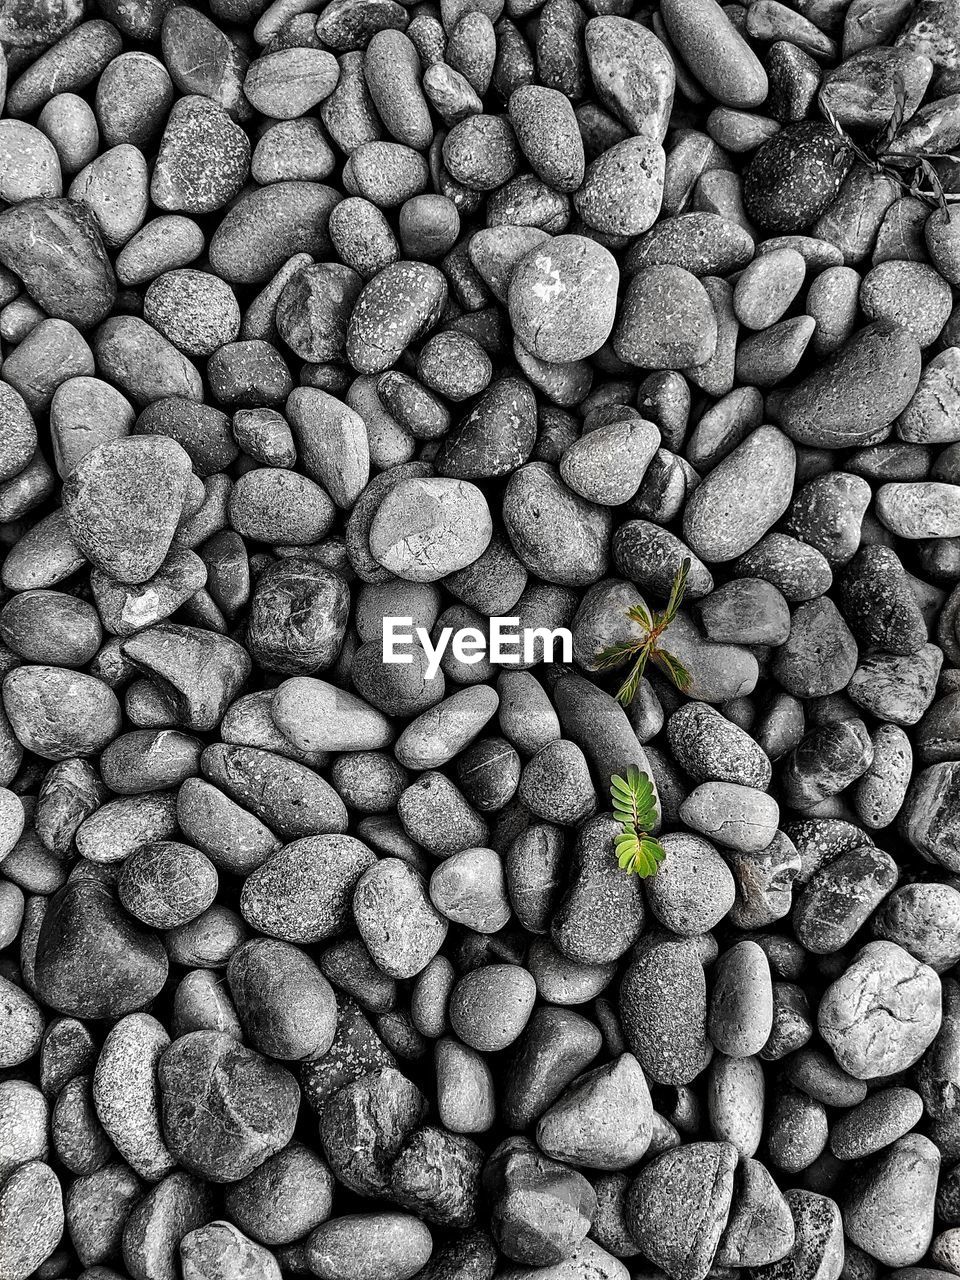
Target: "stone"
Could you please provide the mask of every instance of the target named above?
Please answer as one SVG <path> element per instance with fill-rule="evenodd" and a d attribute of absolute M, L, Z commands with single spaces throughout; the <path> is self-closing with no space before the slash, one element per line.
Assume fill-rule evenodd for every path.
<path fill-rule="evenodd" d="M 510 1259 L 528 1266 L 551 1267 L 569 1257 L 585 1238 L 596 1209 L 596 1194 L 582 1174 L 540 1153 L 528 1138 L 511 1137 L 495 1149 L 485 1165 L 482 1181 L 483 1189 L 491 1204 L 491 1230 L 500 1250 Z"/>
<path fill-rule="evenodd" d="M 492 524 L 485 499 L 477 487 L 462 480 L 433 478 L 403 481 L 390 491 L 377 511 L 370 532 L 370 550 L 379 563 L 405 580 L 420 582 L 433 582 L 474 562 L 488 546 L 492 535 Z"/>
<path fill-rule="evenodd" d="M 918 1060 L 937 1034 L 941 1020 L 941 982 L 932 969 L 918 962 L 894 942 L 869 942 L 823 995 L 818 1013 L 818 1027 L 842 1067 L 857 1078 L 867 1080 L 899 1072 Z"/>
<path fill-rule="evenodd" d="M 200 1176 L 217 1183 L 232 1182 L 244 1177 L 291 1141 L 301 1097 L 294 1077 L 285 1069 L 221 1032 L 197 1030 L 177 1039 L 160 1059 L 158 1073 L 164 1138 L 178 1163 Z"/>
<path fill-rule="evenodd" d="M 421 972 L 441 947 L 447 931 L 447 923 L 430 902 L 422 876 L 408 864 L 397 858 L 383 858 L 360 875 L 353 893 L 353 916 L 360 934 L 378 967 L 392 978 L 410 978 Z"/>
<path fill-rule="evenodd" d="M 816 447 L 847 448 L 868 442 L 891 425 L 912 399 L 920 380 L 920 349 L 915 338 L 896 323 L 883 320 L 860 329 L 829 360 L 787 393 L 779 408 L 780 426 L 795 442 Z"/>
<path fill-rule="evenodd" d="M 614 351 L 626 363 L 648 369 L 668 369 L 699 365 L 710 359 L 716 350 L 718 340 L 716 315 L 705 288 L 691 273 L 675 266 L 649 266 L 637 271 L 629 283 L 613 338 Z"/>
<path fill-rule="evenodd" d="M 8 207 L 0 216 L 0 262 L 22 279 L 30 294 L 49 316 L 69 321 L 82 331 L 100 323 L 112 308 L 116 294 L 116 280 L 94 216 L 82 205 L 71 199 L 44 197 Z"/>
<path fill-rule="evenodd" d="M 364 1196 L 381 1197 L 388 1191 L 390 1167 L 423 1117 L 426 1103 L 419 1090 L 397 1070 L 384 1066 L 364 1074 L 341 1087 L 322 1110 L 320 1122 L 320 1140 L 330 1168 L 336 1178 L 350 1190 Z"/>
<path fill-rule="evenodd" d="M 579 236 L 565 235 L 556 237 L 528 252 L 515 266 L 509 283 L 508 306 L 512 326 L 518 341 L 538 359 L 554 363 L 581 359 L 596 352 L 607 339 L 614 324 L 619 273 L 613 254 L 594 241 Z"/>
<path fill-rule="evenodd" d="M 663 22 L 670 37 L 697 81 L 718 101 L 729 107 L 744 108 L 759 106 L 767 96 L 768 84 L 762 65 L 721 7 L 712 0 L 670 0 L 662 12 Z"/>
<path fill-rule="evenodd" d="M 933 1142 L 919 1134 L 911 1134 L 899 1139 L 858 1177 L 845 1198 L 843 1209 L 844 1228 L 851 1241 L 886 1267 L 915 1266 L 926 1254 L 933 1236 L 935 1191 L 940 1167 L 940 1152 Z"/>
<path fill-rule="evenodd" d="M 731 1144 L 702 1142 L 687 1144 L 657 1156 L 637 1176 L 630 1188 L 627 1201 L 627 1226 L 644 1254 L 674 1280 L 706 1280 L 730 1212 L 737 1155 Z"/>
<path fill-rule="evenodd" d="M 50 900 L 37 940 L 35 979 L 41 1000 L 63 1013 L 82 1018 L 114 1019 L 146 1007 L 160 991 L 168 975 L 167 953 L 157 935 L 142 928 L 123 912 L 109 878 L 96 869 L 72 877 Z"/>
<path fill-rule="evenodd" d="M 633 1054 L 622 1054 L 614 1062 L 594 1069 L 574 1082 L 539 1120 L 536 1133 L 538 1145 L 548 1156 L 577 1165 L 608 1170 L 626 1169 L 638 1162 L 647 1150 L 652 1134 L 653 1108 L 643 1071 Z"/>
<path fill-rule="evenodd" d="M 700 1074 L 708 1062 L 706 982 L 694 940 L 654 942 L 635 953 L 622 981 L 619 997 L 620 1014 L 626 1040 L 648 1078 L 658 1084 L 687 1085 Z"/>

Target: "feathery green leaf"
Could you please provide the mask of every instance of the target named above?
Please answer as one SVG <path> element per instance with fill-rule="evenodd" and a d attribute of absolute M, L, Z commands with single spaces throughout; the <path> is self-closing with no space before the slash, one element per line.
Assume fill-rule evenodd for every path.
<path fill-rule="evenodd" d="M 691 675 L 679 659 L 674 655 L 665 650 L 657 650 L 652 654 L 653 659 L 665 672 L 680 691 L 686 691 L 691 683 Z"/>
<path fill-rule="evenodd" d="M 616 698 L 624 707 L 629 706 L 636 694 L 643 676 L 650 653 L 649 647 L 645 646 L 640 652 L 628 675 L 617 692 Z"/>
<path fill-rule="evenodd" d="M 614 847 L 619 867 L 628 873 L 646 877 L 654 874 L 666 855 L 659 841 L 648 833 L 657 820 L 657 801 L 653 781 L 635 765 L 630 764 L 626 771 L 626 777 L 618 774 L 611 777 L 610 790 L 615 820 L 620 824 L 620 830 L 614 838 Z"/>
<path fill-rule="evenodd" d="M 638 652 L 644 645 L 645 641 L 628 640 L 615 642 L 601 650 L 594 660 L 593 666 L 597 670 L 606 670 L 622 664 L 625 660 Z"/>
<path fill-rule="evenodd" d="M 631 621 L 635 621 L 642 626 L 648 631 L 653 629 L 654 623 L 652 615 L 643 602 L 639 602 L 627 610 L 627 616 Z"/>
<path fill-rule="evenodd" d="M 674 579 L 668 603 L 666 608 L 661 616 L 664 624 L 669 624 L 676 616 L 683 599 L 691 566 L 691 557 L 684 557 Z"/>

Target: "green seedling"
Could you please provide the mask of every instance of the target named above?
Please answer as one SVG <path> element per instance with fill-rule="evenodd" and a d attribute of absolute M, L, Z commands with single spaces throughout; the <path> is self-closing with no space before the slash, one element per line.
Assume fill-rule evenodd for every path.
<path fill-rule="evenodd" d="M 632 764 L 626 771 L 626 778 L 614 774 L 611 780 L 611 794 L 614 816 L 621 829 L 614 842 L 619 866 L 629 875 L 634 873 L 643 878 L 655 875 L 667 855 L 660 841 L 648 833 L 657 822 L 657 806 L 653 783 L 650 778 Z"/>
<path fill-rule="evenodd" d="M 649 661 L 655 662 L 682 692 L 691 684 L 691 676 L 679 659 L 661 646 L 661 638 L 679 610 L 685 590 L 691 562 L 688 556 L 682 562 L 675 576 L 667 606 L 663 611 L 653 613 L 643 604 L 636 604 L 626 611 L 626 616 L 641 627 L 642 636 L 617 642 L 601 650 L 595 662 L 596 669 L 602 671 L 617 667 L 629 659 L 633 659 L 629 673 L 616 694 L 617 699 L 625 708 L 633 701 Z"/>

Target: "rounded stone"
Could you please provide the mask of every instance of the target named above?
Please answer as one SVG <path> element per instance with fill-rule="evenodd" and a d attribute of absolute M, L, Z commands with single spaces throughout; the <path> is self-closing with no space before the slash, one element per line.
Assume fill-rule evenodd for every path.
<path fill-rule="evenodd" d="M 376 512 L 370 531 L 370 549 L 377 562 L 400 578 L 415 582 L 434 582 L 473 563 L 490 543 L 493 527 L 486 499 L 476 486 L 466 481 L 432 477 L 403 480 L 388 491 Z"/>
<path fill-rule="evenodd" d="M 629 283 L 613 337 L 614 351 L 625 363 L 647 369 L 680 369 L 703 364 L 714 356 L 718 342 L 717 317 L 709 295 L 701 282 L 689 272 L 680 267 L 666 265 L 644 267 L 637 271 Z"/>
<path fill-rule="evenodd" d="M 492 964 L 476 969 L 459 980 L 451 993 L 449 1015 L 452 1029 L 467 1045 L 481 1052 L 496 1052 L 506 1047 L 518 1038 L 526 1025 L 532 1011 L 536 995 L 536 984 L 528 970 L 514 964 Z"/>
<path fill-rule="evenodd" d="M 818 1011 L 818 1028 L 842 1067 L 858 1079 L 868 1080 L 902 1071 L 917 1061 L 936 1036 L 941 1024 L 941 985 L 937 974 L 893 942 L 881 941 L 867 944 L 825 992 Z"/>
<path fill-rule="evenodd" d="M 160 1059 L 158 1072 L 164 1139 L 180 1165 L 214 1183 L 232 1182 L 244 1177 L 289 1143 L 296 1121 L 301 1096 L 294 1077 L 282 1067 L 218 1031 L 197 1031 L 178 1038 Z"/>
<path fill-rule="evenodd" d="M 582 359 L 596 352 L 608 338 L 614 323 L 620 273 L 613 255 L 596 241 L 574 235 L 562 235 L 545 242 L 530 251 L 516 263 L 509 285 L 508 310 L 516 338 L 538 359 L 555 363 Z"/>
<path fill-rule="evenodd" d="M 785 394 L 779 409 L 779 421 L 784 431 L 797 443 L 820 448 L 848 448 L 869 442 L 891 425 L 909 403 L 917 388 L 921 371 L 921 350 L 914 336 L 893 321 L 881 320 L 856 332 L 835 354 Z"/>
<path fill-rule="evenodd" d="M 353 914 L 358 929 L 377 966 L 390 977 L 410 978 L 421 972 L 440 949 L 447 932 L 447 922 L 430 902 L 422 876 L 412 867 L 398 858 L 382 858 L 365 872 L 358 881 L 353 896 Z"/>

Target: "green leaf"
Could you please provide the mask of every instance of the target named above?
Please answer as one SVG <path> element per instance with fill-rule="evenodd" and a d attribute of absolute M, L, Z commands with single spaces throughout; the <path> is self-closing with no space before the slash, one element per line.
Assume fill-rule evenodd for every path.
<path fill-rule="evenodd" d="M 620 868 L 630 874 L 632 873 L 635 850 L 632 848 L 625 848 L 618 858 L 618 864 Z"/>
<path fill-rule="evenodd" d="M 635 764 L 630 764 L 626 771 L 626 778 L 618 774 L 611 777 L 610 789 L 615 818 L 620 824 L 620 831 L 614 836 L 614 846 L 619 867 L 628 873 L 646 877 L 654 874 L 665 854 L 658 840 L 648 834 L 648 828 L 656 824 L 657 814 L 656 794 L 652 779 Z"/>
<path fill-rule="evenodd" d="M 644 877 L 655 875 L 661 862 L 665 859 L 666 854 L 659 842 L 651 837 L 644 837 L 638 841 L 638 851 L 635 861 L 635 868 L 638 874 Z"/>
<path fill-rule="evenodd" d="M 658 815 L 656 798 L 651 785 L 648 792 L 636 801 L 637 826 L 641 829 L 646 830 L 656 825 Z"/>
<path fill-rule="evenodd" d="M 647 631 L 652 630 L 654 624 L 652 615 L 644 603 L 638 603 L 627 610 L 627 617 L 644 627 Z"/>
<path fill-rule="evenodd" d="M 630 705 L 636 693 L 643 676 L 649 655 L 649 648 L 645 646 L 639 654 L 628 676 L 621 686 L 616 695 L 617 700 L 625 707 Z"/>
<path fill-rule="evenodd" d="M 622 833 L 615 841 L 618 864 L 620 868 L 630 874 L 638 874 L 642 879 L 654 875 L 665 857 L 665 852 L 659 842 L 651 837 L 631 832 Z"/>
<path fill-rule="evenodd" d="M 644 638 L 620 640 L 603 648 L 593 661 L 594 670 L 604 671 L 620 665 L 629 658 L 635 658 L 634 662 L 616 694 L 616 699 L 627 708 L 635 697 L 649 660 L 659 660 L 679 688 L 685 689 L 691 680 L 679 660 L 669 657 L 664 662 L 657 647 L 657 638 L 676 616 L 683 599 L 691 566 L 691 557 L 684 557 L 674 577 L 668 602 L 664 611 L 652 614 L 643 602 L 636 603 L 626 611 L 627 617 L 648 632 Z"/>
<path fill-rule="evenodd" d="M 662 668 L 678 689 L 685 691 L 691 686 L 691 675 L 679 659 L 674 655 L 665 650 L 659 649 L 652 654 L 653 660 Z"/>
<path fill-rule="evenodd" d="M 668 624 L 675 618 L 683 599 L 691 566 L 691 558 L 685 556 L 675 576 L 667 606 L 662 615 L 664 623 Z"/>
<path fill-rule="evenodd" d="M 616 642 L 602 649 L 593 662 L 594 669 L 599 671 L 606 670 L 621 664 L 628 658 L 638 652 L 645 642 L 632 640 Z"/>

